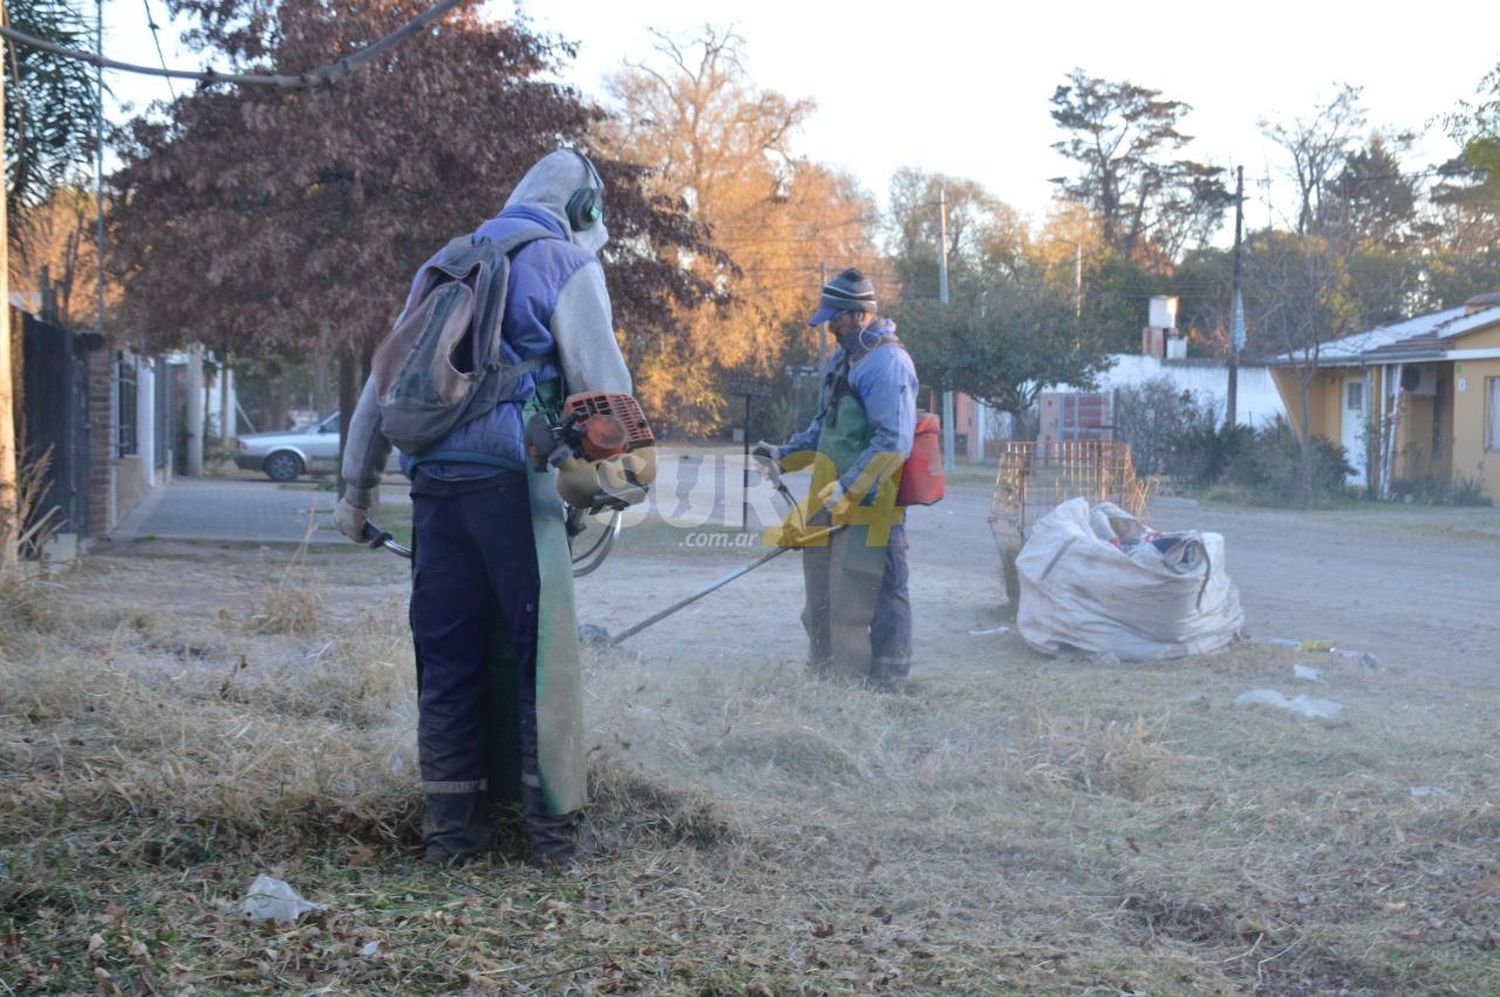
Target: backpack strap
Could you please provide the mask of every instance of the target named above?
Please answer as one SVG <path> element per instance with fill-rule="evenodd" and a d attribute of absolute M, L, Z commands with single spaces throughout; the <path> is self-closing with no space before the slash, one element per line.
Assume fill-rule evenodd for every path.
<path fill-rule="evenodd" d="M 860 347 L 848 356 L 848 367 L 851 368 L 877 349 L 890 345 L 905 347 L 894 333 L 883 333 L 874 338 L 870 343 L 861 342 Z"/>
<path fill-rule="evenodd" d="M 444 256 L 459 255 L 478 245 L 488 246 L 512 260 L 515 253 L 532 242 L 563 238 L 542 226 L 531 226 L 498 239 L 486 238 L 476 242 L 472 234 L 455 238 L 445 247 Z M 559 359 L 555 350 L 505 367 L 500 377 L 501 394 L 506 395 L 527 375 L 539 369 L 547 363 Z M 495 315 L 496 347 L 504 340 L 500 332 L 503 316 Z M 500 365 L 494 363 L 494 368 L 498 370 Z"/>
<path fill-rule="evenodd" d="M 852 368 L 874 351 L 890 345 L 895 345 L 904 348 L 899 338 L 893 333 L 887 332 L 879 335 L 869 342 L 862 342 L 856 350 L 847 354 L 833 373 L 833 382 L 827 412 L 830 427 L 836 424 L 838 402 L 843 395 L 853 393 L 849 378 Z"/>

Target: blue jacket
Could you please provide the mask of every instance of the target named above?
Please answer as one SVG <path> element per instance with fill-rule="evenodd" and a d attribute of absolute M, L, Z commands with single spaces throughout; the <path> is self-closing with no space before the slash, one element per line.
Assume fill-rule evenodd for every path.
<path fill-rule="evenodd" d="M 410 476 L 419 466 L 423 477 L 459 482 L 492 476 L 502 469 L 523 469 L 525 458 L 521 408 L 543 380 L 562 377 L 565 393 L 596 391 L 630 393 L 633 387 L 618 346 L 603 270 L 596 256 L 609 238 L 603 219 L 576 231 L 569 224 L 565 206 L 580 187 L 597 185 L 598 177 L 575 152 L 560 149 L 540 159 L 515 185 L 502 211 L 472 234 L 474 239 L 494 238 L 523 229 L 549 236 L 525 245 L 513 254 L 501 330 L 502 347 L 512 363 L 553 354 L 556 359 L 524 378 L 508 401 L 450 433 L 417 459 L 404 454 L 403 467 Z M 343 457 L 344 499 L 357 508 L 368 508 L 391 448 L 382 431 L 374 377 L 368 379 L 351 422 Z M 419 291 L 415 278 L 407 307 L 413 303 Z"/>
<path fill-rule="evenodd" d="M 548 236 L 526 244 L 512 256 L 502 328 L 502 348 L 509 362 L 514 363 L 555 353 L 555 340 L 549 324 L 561 290 L 582 267 L 599 264 L 592 253 L 567 241 L 558 223 L 542 212 L 512 206 L 480 227 L 473 235 L 473 241 L 497 241 L 523 230 L 544 230 Z M 420 455 L 402 454 L 402 470 L 411 478 L 418 466 L 435 479 L 453 482 L 491 476 L 499 469 L 522 470 L 525 465 L 523 405 L 535 394 L 537 384 L 560 376 L 559 364 L 554 359 L 523 378 L 510 397 L 488 413 L 458 427 Z M 413 305 L 419 289 L 415 280 L 406 307 Z"/>
<path fill-rule="evenodd" d="M 918 382 L 913 363 L 903 347 L 894 344 L 874 349 L 853 366 L 849 373 L 850 388 L 872 428 L 872 440 L 854 463 L 839 479 L 841 486 L 847 489 L 864 469 L 874 455 L 884 453 L 911 454 L 914 438 Z M 818 413 L 806 429 L 787 440 L 778 453 L 779 459 L 796 452 L 817 450 L 823 420 L 831 400 L 832 376 L 840 367 L 848 350 L 842 341 L 829 360 L 820 395 Z M 876 336 L 894 332 L 896 327 L 892 320 L 879 318 L 866 328 L 865 335 Z M 859 347 L 851 334 L 847 347 Z"/>

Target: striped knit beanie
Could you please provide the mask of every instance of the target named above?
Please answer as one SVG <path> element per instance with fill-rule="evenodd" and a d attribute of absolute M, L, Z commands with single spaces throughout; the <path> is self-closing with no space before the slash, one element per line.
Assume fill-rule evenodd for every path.
<path fill-rule="evenodd" d="M 818 309 L 809 320 L 809 326 L 817 326 L 828 322 L 839 313 L 849 311 L 875 313 L 877 309 L 874 288 L 870 280 L 858 268 L 848 268 L 840 273 L 822 287 Z"/>

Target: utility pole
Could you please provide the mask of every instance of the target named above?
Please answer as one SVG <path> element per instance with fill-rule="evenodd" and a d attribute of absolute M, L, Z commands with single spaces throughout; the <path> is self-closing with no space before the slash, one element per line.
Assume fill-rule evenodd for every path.
<path fill-rule="evenodd" d="M 0 190 L 0 535 L 3 539 L 3 549 L 0 553 L 0 566 L 6 571 L 13 570 L 18 562 L 18 538 L 22 524 L 18 522 L 18 490 L 14 409 L 14 373 L 12 369 L 12 341 L 10 295 L 8 283 L 8 217 L 6 213 L 6 191 Z M 5 144 L 3 130 L 0 130 L 0 162 L 4 162 Z M 0 85 L 0 120 L 4 119 L 4 88 Z M 4 4 L 0 1 L 0 14 L 4 11 Z"/>
<path fill-rule="evenodd" d="M 1241 165 L 1237 170 L 1235 233 L 1232 268 L 1231 339 L 1229 355 L 1226 412 L 1226 427 L 1232 428 L 1237 422 L 1238 361 L 1240 351 L 1244 346 L 1245 328 L 1242 289 L 1243 170 Z"/>
<path fill-rule="evenodd" d="M 96 0 L 96 47 L 99 60 L 96 64 L 96 242 L 97 268 L 96 309 L 96 332 L 102 337 L 104 333 L 105 284 L 105 232 L 103 186 L 104 129 L 104 94 L 102 82 L 102 8 L 103 0 Z"/>
<path fill-rule="evenodd" d="M 942 397 L 943 457 L 945 473 L 951 475 L 955 469 L 955 452 L 954 399 L 952 390 L 943 390 Z M 939 265 L 939 302 L 946 305 L 949 300 L 946 223 L 946 200 L 945 189 L 940 186 L 939 199 L 939 236 L 940 240 Z"/>

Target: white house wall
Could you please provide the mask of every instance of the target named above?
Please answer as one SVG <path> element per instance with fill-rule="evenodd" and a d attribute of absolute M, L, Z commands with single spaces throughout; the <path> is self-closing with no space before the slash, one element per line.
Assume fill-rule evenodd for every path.
<path fill-rule="evenodd" d="M 1125 388 L 1134 388 L 1154 379 L 1166 378 L 1181 390 L 1191 391 L 1204 403 L 1212 403 L 1221 414 L 1226 404 L 1228 373 L 1227 365 L 1183 361 L 1169 362 L 1153 357 L 1135 354 L 1111 354 L 1112 367 L 1097 378 L 1099 392 L 1110 392 Z M 1238 371 L 1237 419 L 1240 423 L 1258 427 L 1287 416 L 1285 407 L 1267 367 L 1241 365 Z M 1060 386 L 1057 391 L 1080 390 Z"/>

